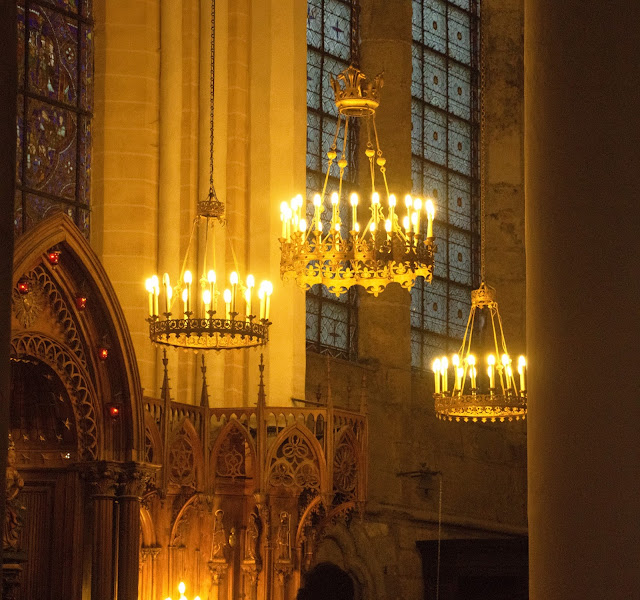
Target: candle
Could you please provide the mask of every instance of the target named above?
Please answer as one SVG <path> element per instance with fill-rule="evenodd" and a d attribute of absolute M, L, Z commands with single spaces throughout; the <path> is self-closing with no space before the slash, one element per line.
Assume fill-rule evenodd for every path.
<path fill-rule="evenodd" d="M 238 275 L 237 272 L 233 271 L 230 276 L 231 290 L 231 313 L 237 314 L 236 307 L 238 279 Z"/>
<path fill-rule="evenodd" d="M 378 192 L 373 192 L 372 197 L 372 212 L 375 224 L 377 229 L 379 219 L 379 207 L 380 201 Z"/>
<path fill-rule="evenodd" d="M 184 288 L 182 292 L 182 298 L 184 305 L 184 318 L 187 319 L 189 318 L 188 309 L 188 292 L 187 288 Z"/>
<path fill-rule="evenodd" d="M 153 290 L 153 316 L 157 316 L 159 313 L 158 307 L 159 287 L 159 281 L 157 275 L 153 275 L 151 279 Z"/>
<path fill-rule="evenodd" d="M 425 209 L 427 213 L 428 222 L 427 229 L 427 238 L 433 238 L 433 224 L 435 213 L 434 205 L 431 199 L 427 199 L 425 205 Z"/>
<path fill-rule="evenodd" d="M 413 201 L 411 196 L 408 193 L 405 197 L 405 205 L 407 209 L 406 219 L 410 222 L 410 217 L 411 209 L 413 205 Z M 405 229 L 407 229 L 406 226 Z"/>
<path fill-rule="evenodd" d="M 422 200 L 417 198 L 414 202 L 415 216 L 416 216 L 415 223 L 415 231 L 416 235 L 420 233 L 420 214 L 422 207 Z"/>
<path fill-rule="evenodd" d="M 148 293 L 148 297 L 149 307 L 148 309 L 150 317 L 153 317 L 153 306 L 154 302 L 153 297 L 153 288 L 152 279 L 148 278 L 145 283 L 145 286 Z"/>
<path fill-rule="evenodd" d="M 352 230 L 356 232 L 357 219 L 357 215 L 358 197 L 356 193 L 352 193 L 350 197 L 350 201 L 352 209 Z"/>
<path fill-rule="evenodd" d="M 171 305 L 172 299 L 173 289 L 171 285 L 169 285 L 166 290 L 167 304 L 167 314 L 171 314 Z"/>
<path fill-rule="evenodd" d="M 211 306 L 211 294 L 209 289 L 205 289 L 202 294 L 203 301 L 204 307 L 204 314 L 205 318 L 210 315 L 209 314 Z"/>
<path fill-rule="evenodd" d="M 288 208 L 287 203 L 283 201 L 281 204 L 281 210 L 282 232 L 282 238 L 286 240 L 286 232 L 287 228 L 286 223 L 286 215 Z"/>
<path fill-rule="evenodd" d="M 389 207 L 389 219 L 391 222 L 393 227 L 395 213 L 396 199 L 395 195 L 391 194 L 388 199 Z"/>
<path fill-rule="evenodd" d="M 246 316 L 247 318 L 252 315 L 252 301 L 251 297 L 252 293 L 252 290 L 255 285 L 255 280 L 253 275 L 249 274 L 246 281 L 247 283 L 247 287 L 245 291 L 246 311 Z"/>
<path fill-rule="evenodd" d="M 417 212 L 413 212 L 411 216 L 411 222 L 414 235 L 418 233 L 418 214 Z"/>
<path fill-rule="evenodd" d="M 192 307 L 190 303 L 192 302 L 191 297 L 192 273 L 188 270 L 184 274 L 184 283 L 186 284 L 187 298 L 187 304 L 184 312 L 191 312 Z M 184 292 L 183 294 L 183 300 L 184 298 Z"/>
<path fill-rule="evenodd" d="M 455 379 L 454 390 L 461 390 L 461 378 L 463 370 L 460 366 L 460 359 L 458 354 L 454 354 L 452 358 L 452 364 L 454 368 Z"/>
<path fill-rule="evenodd" d="M 476 361 L 474 355 L 469 355 L 467 359 L 467 363 L 468 363 L 471 382 L 471 386 L 472 390 L 476 390 L 476 378 L 477 372 L 475 367 Z"/>
<path fill-rule="evenodd" d="M 440 359 L 435 359 L 433 365 L 434 378 L 435 388 L 435 392 L 436 394 L 440 393 L 440 370 L 441 366 Z"/>
<path fill-rule="evenodd" d="M 501 361 L 505 375 L 506 381 L 506 388 L 511 388 L 511 381 L 512 373 L 510 368 L 511 360 L 509 356 L 506 353 L 501 356 Z"/>
<path fill-rule="evenodd" d="M 392 223 L 390 219 L 387 219 L 385 222 L 385 229 L 387 233 L 387 238 L 389 241 L 391 232 L 392 227 Z"/>
<path fill-rule="evenodd" d="M 409 216 L 405 216 L 403 219 L 403 225 L 406 234 L 409 234 L 410 230 L 410 220 Z"/>
<path fill-rule="evenodd" d="M 462 367 L 458 367 L 455 369 L 456 375 L 456 384 L 457 388 L 461 393 L 462 391 L 462 383 L 464 374 L 464 370 Z"/>
<path fill-rule="evenodd" d="M 260 301 L 260 306 L 259 317 L 261 321 L 263 321 L 265 317 L 264 318 L 265 312 L 265 293 L 263 285 L 261 285 L 258 292 L 258 296 Z"/>
<path fill-rule="evenodd" d="M 231 311 L 231 303 L 232 295 L 231 290 L 227 289 L 224 290 L 223 297 L 225 304 L 225 318 L 229 321 L 231 317 L 230 313 Z"/>
<path fill-rule="evenodd" d="M 441 360 L 442 375 L 443 379 L 442 386 L 443 392 L 448 392 L 448 360 L 446 356 L 443 356 Z"/>
<path fill-rule="evenodd" d="M 270 297 L 273 291 L 273 287 L 270 281 L 265 281 L 265 293 L 266 297 L 265 310 L 265 319 L 268 320 L 270 315 Z"/>
<path fill-rule="evenodd" d="M 307 223 L 305 218 L 301 218 L 299 221 L 299 228 L 300 232 L 304 235 L 306 231 L 307 227 Z"/>
<path fill-rule="evenodd" d="M 521 355 L 518 360 L 518 371 L 520 378 L 520 390 L 523 394 L 526 390 L 525 374 L 526 364 L 526 358 Z"/>
<path fill-rule="evenodd" d="M 331 225 L 331 230 L 336 230 L 336 225 L 339 219 L 338 211 L 339 197 L 337 192 L 333 192 L 331 195 L 332 212 Z"/>
<path fill-rule="evenodd" d="M 487 358 L 488 365 L 489 385 L 490 390 L 493 390 L 495 387 L 495 365 L 496 359 L 493 354 L 489 354 Z"/>
<path fill-rule="evenodd" d="M 214 270 L 209 270 L 207 275 L 207 279 L 209 284 L 209 289 L 211 300 L 212 305 L 213 303 L 212 309 L 215 313 L 215 305 L 216 299 L 215 292 L 216 274 Z"/>
<path fill-rule="evenodd" d="M 163 285 L 165 293 L 165 313 L 170 313 L 170 301 L 169 297 L 168 290 L 171 286 L 170 285 L 170 279 L 168 273 L 164 273 L 163 278 Z"/>

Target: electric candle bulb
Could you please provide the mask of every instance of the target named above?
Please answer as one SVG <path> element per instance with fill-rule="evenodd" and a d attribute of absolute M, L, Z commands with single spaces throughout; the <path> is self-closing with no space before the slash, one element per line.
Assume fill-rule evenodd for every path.
<path fill-rule="evenodd" d="M 168 291 L 170 287 L 170 279 L 168 273 L 164 273 L 163 278 L 163 285 L 165 292 L 165 313 L 170 313 L 170 297 Z"/>
<path fill-rule="evenodd" d="M 307 228 L 307 224 L 306 219 L 302 218 L 299 222 L 299 228 L 301 233 L 305 233 Z"/>
<path fill-rule="evenodd" d="M 409 216 L 405 216 L 403 219 L 403 226 L 405 230 L 405 231 L 408 235 L 410 228 L 410 221 Z"/>
<path fill-rule="evenodd" d="M 211 304 L 211 294 L 209 289 L 205 289 L 202 294 L 205 316 L 209 313 Z"/>
<path fill-rule="evenodd" d="M 265 311 L 265 319 L 268 320 L 270 315 L 270 298 L 273 291 L 273 286 L 270 281 L 265 281 L 264 286 L 266 298 Z"/>
<path fill-rule="evenodd" d="M 393 208 L 395 207 L 397 202 L 396 200 L 396 196 L 393 194 L 392 193 L 389 197 L 388 202 L 389 202 L 389 206 Z"/>
<path fill-rule="evenodd" d="M 167 313 L 171 312 L 170 311 L 171 305 L 172 300 L 173 290 L 172 286 L 168 285 L 166 290 L 167 306 Z"/>
<path fill-rule="evenodd" d="M 357 213 L 358 197 L 356 193 L 352 193 L 350 197 L 350 202 L 352 209 L 352 228 L 356 231 L 357 221 Z"/>
<path fill-rule="evenodd" d="M 186 586 L 184 582 L 180 582 L 178 588 L 178 590 L 180 594 L 184 594 L 186 590 Z"/>
<path fill-rule="evenodd" d="M 379 194 L 378 192 L 374 192 L 372 195 L 372 204 L 379 204 L 380 201 Z"/>
<path fill-rule="evenodd" d="M 405 197 L 405 204 L 408 210 L 412 208 L 413 204 L 413 200 L 411 196 L 412 195 L 407 194 Z"/>
<path fill-rule="evenodd" d="M 236 304 L 237 288 L 239 279 L 237 272 L 233 271 L 230 276 L 231 290 L 231 312 L 236 314 Z"/>
<path fill-rule="evenodd" d="M 251 314 L 251 288 L 247 287 L 244 293 L 246 308 L 245 310 L 246 320 L 249 321 L 249 317 Z"/>
<path fill-rule="evenodd" d="M 339 197 L 337 192 L 333 192 L 331 195 L 331 204 L 333 205 L 337 205 L 339 202 Z"/>
<path fill-rule="evenodd" d="M 435 359 L 433 363 L 433 367 L 435 387 L 435 394 L 440 393 L 440 374 L 441 364 L 440 359 Z"/>
<path fill-rule="evenodd" d="M 354 231 L 357 233 L 361 232 L 360 231 L 360 228 L 359 223 L 356 222 L 354 227 Z"/>
<path fill-rule="evenodd" d="M 187 302 L 185 312 L 191 312 L 191 292 L 192 278 L 192 274 L 188 269 L 184 274 L 183 280 L 186 285 L 187 297 Z M 184 299 L 184 292 L 183 294 L 183 301 Z"/>
<path fill-rule="evenodd" d="M 352 193 L 350 197 L 350 203 L 352 207 L 357 207 L 358 203 L 358 196 L 356 193 Z"/>
<path fill-rule="evenodd" d="M 454 354 L 452 357 L 452 364 L 454 368 L 455 379 L 454 390 L 461 389 L 461 379 L 463 370 L 460 366 L 460 358 L 458 354 Z"/>
<path fill-rule="evenodd" d="M 389 219 L 388 218 L 385 222 L 385 229 L 389 234 L 391 231 L 392 226 L 391 224 L 391 220 Z"/>
<path fill-rule="evenodd" d="M 476 361 L 474 355 L 468 355 L 467 362 L 470 368 L 469 371 L 470 371 L 471 385 L 472 389 L 476 389 L 476 379 L 477 371 L 475 367 Z"/>
<path fill-rule="evenodd" d="M 375 233 L 376 229 L 376 225 L 373 221 L 370 225 L 370 230 L 372 234 Z"/>
<path fill-rule="evenodd" d="M 315 194 L 313 198 L 313 203 L 314 207 L 320 207 L 322 203 L 322 200 L 320 194 Z"/>
<path fill-rule="evenodd" d="M 153 290 L 153 316 L 157 316 L 159 312 L 158 306 L 159 288 L 159 280 L 157 275 L 153 275 L 151 279 Z"/>
<path fill-rule="evenodd" d="M 225 317 L 228 321 L 230 319 L 231 305 L 231 299 L 232 295 L 231 292 L 228 288 L 224 290 L 223 297 L 225 304 Z"/>
<path fill-rule="evenodd" d="M 154 300 L 153 296 L 154 290 L 152 280 L 151 278 L 148 278 L 145 283 L 146 289 L 149 295 L 149 316 L 152 317 L 153 315 Z"/>
<path fill-rule="evenodd" d="M 265 308 L 265 292 L 263 287 L 262 285 L 259 289 L 258 293 L 258 297 L 260 301 L 260 306 L 259 317 L 261 321 L 264 320 Z"/>
<path fill-rule="evenodd" d="M 425 205 L 425 209 L 427 213 L 428 222 L 427 229 L 427 238 L 433 237 L 433 223 L 435 215 L 435 211 L 433 203 L 431 199 L 427 199 Z"/>
<path fill-rule="evenodd" d="M 462 384 L 464 373 L 464 369 L 461 367 L 457 367 L 455 371 L 456 371 L 456 388 L 461 391 L 462 389 Z"/>
<path fill-rule="evenodd" d="M 518 371 L 520 378 L 520 391 L 524 393 L 526 390 L 525 374 L 526 364 L 526 358 L 521 355 L 518 360 Z"/>

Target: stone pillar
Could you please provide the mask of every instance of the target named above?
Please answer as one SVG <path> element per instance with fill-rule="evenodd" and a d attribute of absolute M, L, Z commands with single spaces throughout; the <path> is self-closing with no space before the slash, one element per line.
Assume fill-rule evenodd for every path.
<path fill-rule="evenodd" d="M 131 463 L 123 467 L 120 480 L 119 509 L 118 527 L 119 531 L 118 542 L 118 600 L 137 600 L 138 596 L 139 566 L 140 538 L 140 502 L 152 472 L 138 464 Z"/>
<path fill-rule="evenodd" d="M 115 496 L 118 474 L 117 468 L 112 463 L 98 462 L 90 465 L 85 475 L 89 481 L 91 488 L 91 499 L 93 507 L 91 596 L 92 600 L 112 600 L 114 595 L 114 540 Z"/>
<path fill-rule="evenodd" d="M 531 600 L 609 600 L 635 598 L 640 588 L 639 552 L 640 526 L 640 454 L 638 446 L 640 359 L 638 301 L 640 297 L 640 206 L 638 196 L 640 165 L 640 131 L 638 124 L 640 41 L 640 4 L 617 0 L 587 5 L 577 0 L 525 0 L 525 164 L 528 358 L 530 362 L 528 452 Z"/>

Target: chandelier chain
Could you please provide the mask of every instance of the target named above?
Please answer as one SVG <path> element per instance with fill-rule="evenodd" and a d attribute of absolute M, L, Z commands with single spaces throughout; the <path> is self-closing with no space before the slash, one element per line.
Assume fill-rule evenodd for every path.
<path fill-rule="evenodd" d="M 215 199 L 216 195 L 214 185 L 213 167 L 214 141 L 214 103 L 215 81 L 215 0 L 211 0 L 211 26 L 210 49 L 210 130 L 209 165 L 210 169 L 209 178 L 209 199 Z"/>
<path fill-rule="evenodd" d="M 486 148 L 485 144 L 486 128 L 486 118 L 485 101 L 486 79 L 485 42 L 485 37 L 484 28 L 482 20 L 482 8 L 483 2 L 480 2 L 479 20 L 480 38 L 480 193 L 481 213 L 480 217 L 481 223 L 481 281 L 485 282 L 485 249 L 486 227 L 485 203 L 486 189 Z"/>

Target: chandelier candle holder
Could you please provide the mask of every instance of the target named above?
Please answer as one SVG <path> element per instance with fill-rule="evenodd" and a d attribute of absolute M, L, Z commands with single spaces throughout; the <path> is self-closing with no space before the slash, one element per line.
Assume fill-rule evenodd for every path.
<path fill-rule="evenodd" d="M 253 275 L 248 275 L 243 281 L 235 270 L 230 274 L 228 287 L 221 291 L 215 267 L 215 262 L 209 258 L 209 251 L 214 256 L 215 241 L 209 242 L 209 233 L 213 237 L 215 223 L 224 224 L 224 204 L 216 198 L 213 179 L 214 109 L 215 21 L 214 2 L 211 6 L 210 83 L 209 189 L 208 197 L 198 202 L 197 215 L 194 220 L 186 254 L 177 283 L 173 287 L 169 274 L 164 272 L 161 282 L 157 274 L 147 279 L 149 336 L 152 342 L 161 345 L 194 350 L 247 348 L 264 345 L 268 340 L 268 329 L 273 287 L 270 281 L 263 281 L 258 288 Z M 204 243 L 203 269 L 200 278 L 196 281 L 191 270 L 186 268 L 190 260 L 196 263 L 198 241 L 203 239 Z"/>
<path fill-rule="evenodd" d="M 180 582 L 178 586 L 178 591 L 180 595 L 178 600 L 188 600 L 186 596 L 185 595 L 186 590 L 186 586 L 184 582 Z M 195 596 L 193 600 L 200 600 L 200 596 Z M 167 596 L 166 600 L 172 600 L 172 598 Z"/>
<path fill-rule="evenodd" d="M 526 370 L 527 364 L 524 356 L 519 356 L 516 369 L 507 350 L 494 290 L 482 283 L 479 289 L 472 292 L 472 305 L 460 351 L 449 359 L 445 356 L 435 359 L 433 366 L 435 389 L 434 397 L 436 414 L 441 419 L 460 421 L 484 422 L 511 421 L 525 418 L 527 409 Z M 489 342 L 481 345 L 486 357 L 486 369 L 481 369 L 479 361 L 482 352 L 474 353 L 473 327 L 484 319 L 485 339 L 489 337 Z M 519 378 L 516 382 L 515 372 Z M 479 316 L 482 311 L 484 318 Z"/>
<path fill-rule="evenodd" d="M 434 202 L 406 195 L 401 205 L 389 190 L 386 174 L 386 161 L 380 148 L 375 120 L 382 80 L 380 74 L 370 82 L 358 68 L 350 66 L 335 79 L 331 77 L 338 117 L 333 143 L 327 153 L 328 163 L 322 189 L 307 207 L 301 195 L 281 204 L 281 275 L 284 280 L 293 279 L 306 291 L 316 284 L 324 284 L 337 297 L 355 285 L 359 285 L 376 296 L 394 281 L 409 290 L 419 275 L 431 281 L 433 269 L 434 238 L 433 234 Z M 347 194 L 344 182 L 345 170 L 349 164 L 347 157 L 347 141 L 351 118 L 365 121 L 368 138 L 365 154 L 368 159 L 371 189 L 368 195 L 370 216 L 362 228 L 357 220 L 361 199 L 356 193 Z M 338 190 L 328 193 L 329 174 L 337 168 L 339 176 Z M 376 166 L 383 181 L 378 189 L 376 180 Z M 343 131 L 342 148 L 338 151 L 337 144 L 341 129 Z M 351 215 L 351 225 L 345 225 L 342 220 L 347 215 Z M 329 209 L 331 217 L 324 215 Z"/>

